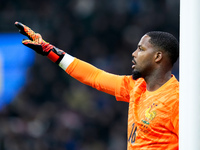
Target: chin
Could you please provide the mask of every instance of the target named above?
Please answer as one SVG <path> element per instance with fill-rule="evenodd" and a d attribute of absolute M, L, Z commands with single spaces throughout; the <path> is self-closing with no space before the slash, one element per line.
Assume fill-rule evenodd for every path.
<path fill-rule="evenodd" d="M 132 73 L 132 77 L 134 80 L 138 80 L 137 79 L 142 77 L 141 73 L 138 71 L 133 71 Z"/>

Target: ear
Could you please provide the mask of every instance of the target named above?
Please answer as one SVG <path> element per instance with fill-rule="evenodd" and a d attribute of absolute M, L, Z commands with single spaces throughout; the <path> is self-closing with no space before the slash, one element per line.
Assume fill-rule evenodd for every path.
<path fill-rule="evenodd" d="M 158 63 L 162 60 L 163 56 L 163 52 L 161 51 L 157 51 L 155 54 L 155 62 Z"/>

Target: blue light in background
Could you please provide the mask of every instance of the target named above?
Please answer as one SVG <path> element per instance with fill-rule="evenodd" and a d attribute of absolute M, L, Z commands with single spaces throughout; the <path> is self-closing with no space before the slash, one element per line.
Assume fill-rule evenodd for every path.
<path fill-rule="evenodd" d="M 22 86 L 24 85 L 26 80 L 26 76 L 28 68 L 30 68 L 34 61 L 34 52 L 25 46 L 21 43 L 22 39 L 26 38 L 26 37 L 18 33 L 1 33 L 0 36 L 0 108 L 5 105 L 10 103 L 17 94 Z"/>

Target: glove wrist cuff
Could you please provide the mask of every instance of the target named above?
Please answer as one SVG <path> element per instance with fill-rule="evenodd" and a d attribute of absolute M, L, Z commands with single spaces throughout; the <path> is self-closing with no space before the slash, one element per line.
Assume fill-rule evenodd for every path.
<path fill-rule="evenodd" d="M 62 59 L 64 56 L 65 52 L 55 47 L 53 47 L 52 51 L 51 49 L 47 56 L 51 61 L 57 64 L 59 64 Z"/>

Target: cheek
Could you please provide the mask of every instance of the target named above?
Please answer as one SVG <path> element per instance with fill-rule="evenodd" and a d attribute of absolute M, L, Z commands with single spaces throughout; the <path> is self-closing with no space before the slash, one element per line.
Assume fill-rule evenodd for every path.
<path fill-rule="evenodd" d="M 148 59 L 149 59 L 145 53 L 146 52 L 138 52 L 138 58 L 137 56 L 138 60 L 137 58 L 138 63 L 142 64 L 148 61 Z"/>
<path fill-rule="evenodd" d="M 146 68 L 152 66 L 153 62 L 153 60 L 152 56 L 148 55 L 149 56 L 145 55 L 141 55 L 140 59 L 138 61 L 138 66 L 142 68 Z"/>

